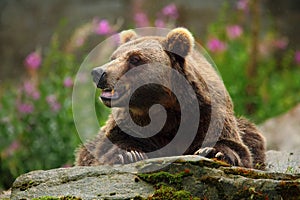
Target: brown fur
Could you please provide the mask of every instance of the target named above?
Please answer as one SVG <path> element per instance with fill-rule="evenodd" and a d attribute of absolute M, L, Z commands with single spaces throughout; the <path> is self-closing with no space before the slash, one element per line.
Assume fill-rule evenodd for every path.
<path fill-rule="evenodd" d="M 112 61 L 96 70 L 106 71 L 106 78 L 99 88 L 113 88 L 118 80 L 128 71 L 137 65 L 159 63 L 165 66 L 169 66 L 176 70 L 186 78 L 196 94 L 200 113 L 200 121 L 195 121 L 188 117 L 182 120 L 198 125 L 198 131 L 192 143 L 183 154 L 192 154 L 204 155 L 210 158 L 216 158 L 237 166 L 263 168 L 265 160 L 265 143 L 262 136 L 253 124 L 245 119 L 237 119 L 234 115 L 232 101 L 221 80 L 205 58 L 194 49 L 194 40 L 190 32 L 183 28 L 178 28 L 171 31 L 165 38 L 152 36 L 139 37 L 132 31 L 121 32 L 121 46 L 111 55 Z M 191 97 L 181 89 L 185 104 L 180 106 L 175 95 L 167 88 L 156 85 L 148 85 L 137 90 L 130 99 L 130 115 L 125 113 L 121 99 L 112 110 L 114 117 L 110 116 L 106 124 L 102 129 L 95 140 L 90 142 L 78 150 L 76 160 L 76 165 L 91 165 L 125 163 L 133 162 L 147 158 L 145 153 L 151 152 L 161 148 L 168 144 L 175 136 L 181 121 L 181 106 L 191 107 Z M 158 103 L 165 107 L 167 115 L 165 126 L 155 135 L 148 138 L 140 138 L 142 132 L 134 133 L 136 137 L 126 134 L 118 127 L 117 122 L 125 125 L 128 131 L 132 130 L 127 119 L 132 119 L 137 125 L 142 126 L 148 125 L 151 121 L 149 117 L 149 109 L 152 105 Z M 153 67 L 146 72 L 147 76 L 161 75 L 160 80 L 169 84 L 166 70 Z M 139 76 L 146 76 L 142 73 L 132 77 L 127 77 L 124 86 L 129 90 L 131 89 L 126 83 L 138 81 Z M 112 106 L 110 101 L 102 101 L 106 106 Z M 172 150 L 176 156 L 178 152 L 175 146 Z M 186 137 L 189 137 L 189 130 L 186 130 Z M 153 113 L 158 117 L 162 113 Z M 209 127 L 211 121 L 214 123 Z"/>

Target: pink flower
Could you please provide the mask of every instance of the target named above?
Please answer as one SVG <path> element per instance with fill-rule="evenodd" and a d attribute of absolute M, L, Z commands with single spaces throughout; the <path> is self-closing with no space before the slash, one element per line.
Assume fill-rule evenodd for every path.
<path fill-rule="evenodd" d="M 85 38 L 84 37 L 80 37 L 79 39 L 78 37 L 75 43 L 76 47 L 80 47 L 84 44 L 85 40 Z"/>
<path fill-rule="evenodd" d="M 30 53 L 26 58 L 25 61 L 25 66 L 30 69 L 38 69 L 40 66 L 42 61 L 41 56 L 38 52 L 34 52 Z"/>
<path fill-rule="evenodd" d="M 149 21 L 147 15 L 145 13 L 141 12 L 137 13 L 136 13 L 134 17 L 135 22 L 138 27 L 144 27 L 149 25 Z"/>
<path fill-rule="evenodd" d="M 34 100 L 38 100 L 40 97 L 40 93 L 38 91 L 34 91 L 31 95 L 31 96 Z"/>
<path fill-rule="evenodd" d="M 28 114 L 32 113 L 34 109 L 33 105 L 25 103 L 19 103 L 17 106 L 18 111 L 23 114 Z"/>
<path fill-rule="evenodd" d="M 8 150 L 15 151 L 20 147 L 20 142 L 16 140 L 14 140 L 10 145 L 8 148 L 10 149 Z"/>
<path fill-rule="evenodd" d="M 54 112 L 56 112 L 60 110 L 61 106 L 61 104 L 57 102 L 54 103 L 49 106 L 51 106 L 51 110 Z"/>
<path fill-rule="evenodd" d="M 241 26 L 237 25 L 229 25 L 231 26 L 227 26 L 226 29 L 227 36 L 231 39 L 235 39 L 239 37 L 243 34 L 243 30 Z"/>
<path fill-rule="evenodd" d="M 52 95 L 47 96 L 46 99 L 46 100 L 48 104 L 52 104 L 52 103 L 56 102 L 56 96 L 52 94 Z"/>
<path fill-rule="evenodd" d="M 32 97 L 32 99 L 36 100 L 40 98 L 40 94 L 36 89 L 35 87 L 31 82 L 27 81 L 24 84 L 24 88 L 23 86 L 26 95 Z"/>
<path fill-rule="evenodd" d="M 216 38 L 214 38 L 210 39 L 207 43 L 207 46 L 210 51 L 213 52 L 222 52 L 226 50 L 226 48 L 227 48 L 225 43 Z"/>
<path fill-rule="evenodd" d="M 103 19 L 104 20 L 100 20 L 100 23 L 99 21 L 95 30 L 95 33 L 101 35 L 106 35 L 110 33 L 111 33 L 112 30 L 111 29 L 109 22 L 107 20 Z"/>
<path fill-rule="evenodd" d="M 46 97 L 46 100 L 52 111 L 55 112 L 59 111 L 61 107 L 60 103 L 58 102 L 56 96 L 54 95 L 50 95 Z"/>
<path fill-rule="evenodd" d="M 73 86 L 73 81 L 71 77 L 67 77 L 64 79 L 64 83 L 63 83 L 65 87 L 67 87 L 68 88 Z"/>
<path fill-rule="evenodd" d="M 248 12 L 249 8 L 249 0 L 239 0 L 236 5 L 238 10 L 239 10 L 243 11 Z"/>
<path fill-rule="evenodd" d="M 286 38 L 280 38 L 278 39 L 274 41 L 273 40 L 273 45 L 277 48 L 282 50 L 286 49 L 286 48 L 288 44 L 288 39 Z"/>
<path fill-rule="evenodd" d="M 61 166 L 63 168 L 69 168 L 73 166 L 69 163 L 67 163 Z"/>
<path fill-rule="evenodd" d="M 164 15 L 170 17 L 174 19 L 177 19 L 178 17 L 178 13 L 176 5 L 174 3 L 170 3 L 172 4 L 169 4 L 162 9 L 163 16 Z"/>
<path fill-rule="evenodd" d="M 34 90 L 35 90 L 34 86 L 31 82 L 27 81 L 24 83 L 24 90 L 27 95 L 31 95 Z"/>
<path fill-rule="evenodd" d="M 20 147 L 21 145 L 19 141 L 18 140 L 14 140 L 4 151 L 4 155 L 7 156 L 12 156 L 16 150 L 17 151 Z"/>
<path fill-rule="evenodd" d="M 155 26 L 161 28 L 165 27 L 165 22 L 161 19 L 156 19 L 155 24 Z"/>
<path fill-rule="evenodd" d="M 295 54 L 295 60 L 297 64 L 300 64 L 300 51 L 296 51 Z"/>

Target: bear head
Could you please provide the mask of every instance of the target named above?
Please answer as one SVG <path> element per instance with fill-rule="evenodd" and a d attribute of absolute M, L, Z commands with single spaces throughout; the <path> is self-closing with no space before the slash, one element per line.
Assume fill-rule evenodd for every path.
<path fill-rule="evenodd" d="M 184 67 L 185 59 L 193 50 L 194 46 L 194 39 L 191 33 L 186 28 L 177 28 L 170 31 L 166 37 L 150 36 L 139 37 L 133 30 L 124 31 L 120 33 L 120 45 L 112 54 L 109 62 L 102 66 L 92 70 L 93 79 L 96 84 L 102 91 L 100 98 L 105 105 L 109 107 L 123 107 L 128 105 L 124 102 L 129 101 L 130 108 L 137 110 L 142 110 L 148 108 L 154 104 L 160 104 L 166 107 L 174 106 L 177 102 L 176 98 L 169 88 L 165 86 L 170 86 L 170 69 L 174 69 L 182 73 Z M 144 84 L 145 80 L 152 80 L 151 83 Z M 136 85 L 141 85 L 141 87 L 133 87 Z"/>

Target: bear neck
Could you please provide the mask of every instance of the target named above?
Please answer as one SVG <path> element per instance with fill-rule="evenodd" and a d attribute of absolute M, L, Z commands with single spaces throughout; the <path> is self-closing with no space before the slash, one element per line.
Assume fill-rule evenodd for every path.
<path fill-rule="evenodd" d="M 155 111 L 151 113 L 153 118 L 160 117 L 164 114 L 166 114 L 166 120 L 164 128 L 163 126 L 163 131 L 170 131 L 177 128 L 177 124 L 179 120 L 180 122 L 181 114 L 180 107 L 176 105 L 170 106 L 170 103 L 167 107 L 167 105 L 161 105 L 165 108 L 163 109 L 165 110 Z M 149 113 L 150 108 L 130 108 L 129 111 L 131 119 L 139 126 L 145 126 L 150 125 L 151 121 Z"/>

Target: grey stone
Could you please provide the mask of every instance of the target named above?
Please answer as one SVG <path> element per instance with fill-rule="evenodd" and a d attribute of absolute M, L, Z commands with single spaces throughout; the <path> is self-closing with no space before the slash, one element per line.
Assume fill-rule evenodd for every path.
<path fill-rule="evenodd" d="M 267 144 L 268 149 L 291 152 L 296 151 L 300 151 L 300 104 L 299 104 L 284 114 L 273 118 L 269 119 L 260 125 L 259 127 L 263 133 L 266 138 Z"/>
<path fill-rule="evenodd" d="M 85 199 L 125 199 L 160 198 L 160 195 L 169 198 L 181 198 L 194 197 L 210 199 L 277 199 L 299 199 L 300 195 L 300 174 L 293 174 L 281 173 L 273 171 L 263 171 L 229 166 L 225 163 L 215 161 L 199 156 L 180 156 L 176 157 L 172 157 L 152 159 L 126 165 L 110 166 L 76 167 L 43 171 L 34 171 L 20 176 L 14 183 L 12 189 L 11 199 L 30 199 L 48 196 L 57 197 L 75 197 Z M 272 152 L 267 155 L 278 156 L 276 152 Z"/>
<path fill-rule="evenodd" d="M 300 151 L 292 152 L 282 152 L 270 150 L 270 151 L 267 152 L 267 169 L 270 171 L 278 172 L 282 173 L 299 174 L 300 174 Z"/>
<path fill-rule="evenodd" d="M 150 184 L 142 183 L 137 184 L 134 180 L 136 177 L 136 173 L 134 167 L 128 166 L 121 167 L 121 166 L 101 166 L 97 167 L 77 167 L 60 169 L 56 169 L 45 171 L 34 171 L 19 177 L 14 183 L 12 191 L 11 199 L 15 199 L 24 198 L 28 199 L 46 196 L 51 196 L 55 197 L 64 196 L 74 196 L 86 199 L 97 199 L 101 198 L 122 199 L 133 197 L 137 195 L 147 195 L 154 191 Z"/>

